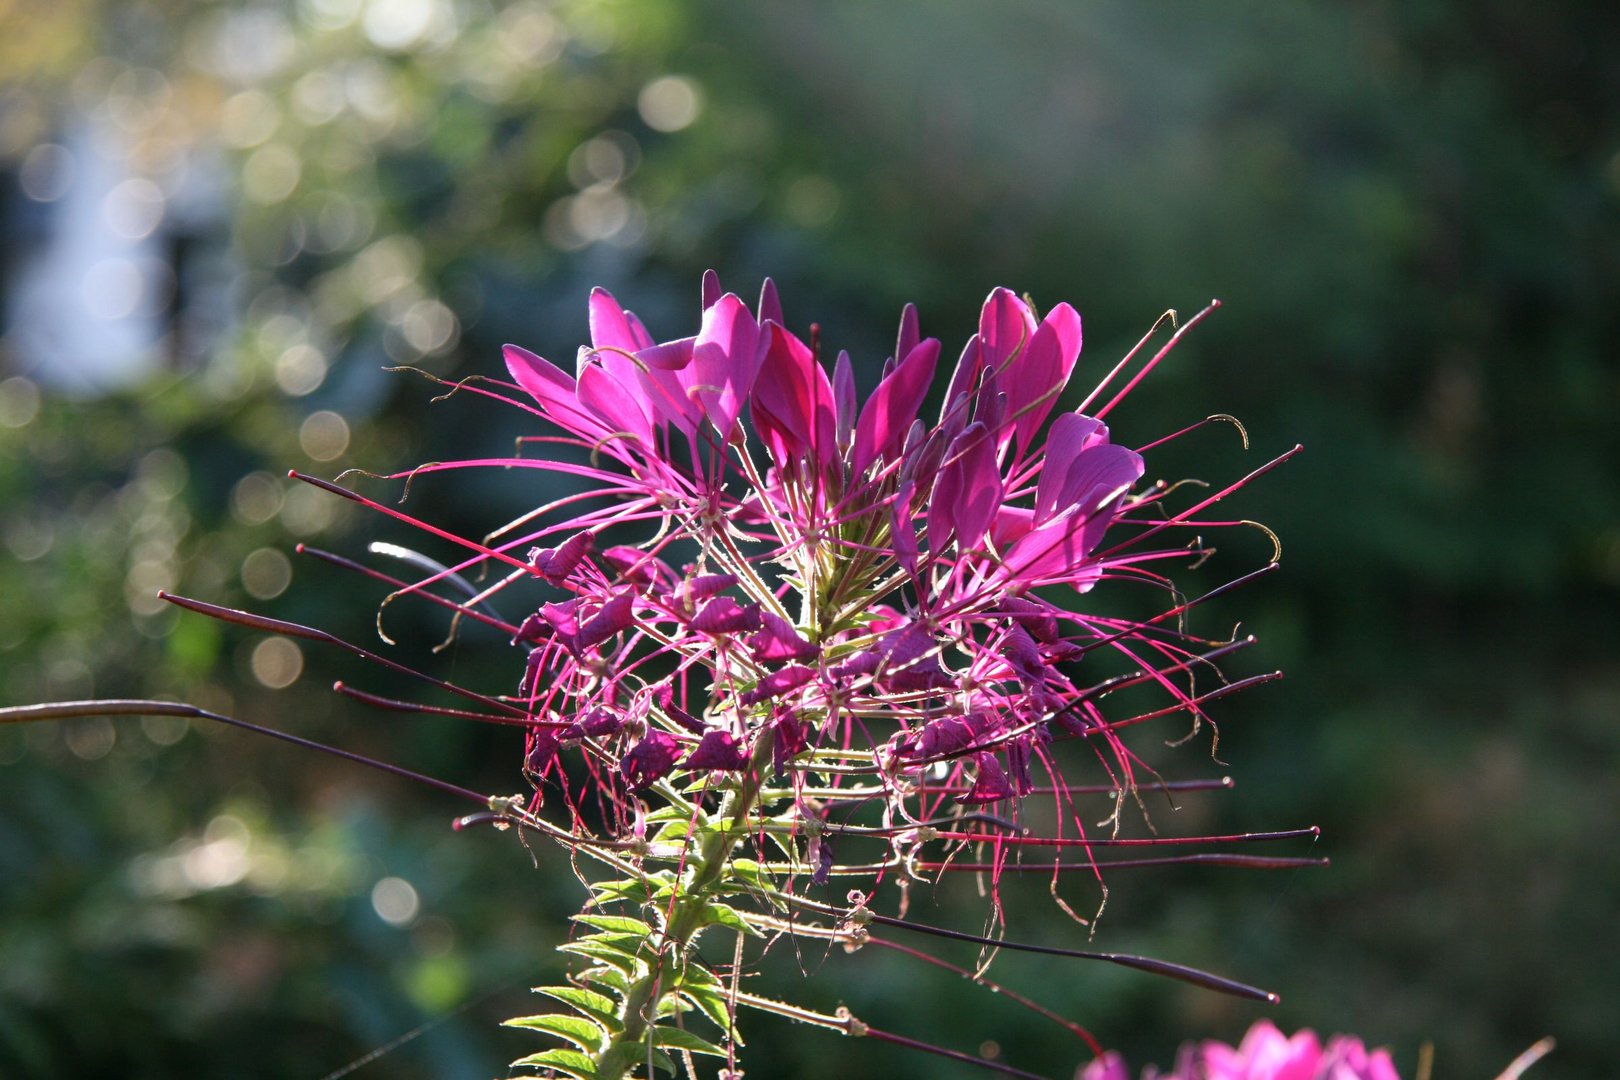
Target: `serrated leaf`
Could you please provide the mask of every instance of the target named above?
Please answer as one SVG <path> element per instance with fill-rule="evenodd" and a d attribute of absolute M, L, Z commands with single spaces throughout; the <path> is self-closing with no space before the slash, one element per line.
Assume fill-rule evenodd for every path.
<path fill-rule="evenodd" d="M 626 950 L 616 943 L 588 938 L 558 945 L 558 951 L 571 953 L 600 961 L 616 968 L 628 975 L 634 974 L 639 964 L 634 952 Z"/>
<path fill-rule="evenodd" d="M 645 1043 L 623 1044 L 614 1047 L 604 1054 L 601 1060 L 601 1072 L 606 1075 L 617 1076 L 645 1063 L 650 1057 L 655 1068 L 671 1073 L 676 1071 L 675 1062 L 668 1054 L 656 1047 L 650 1047 Z"/>
<path fill-rule="evenodd" d="M 572 921 L 584 924 L 603 931 L 624 934 L 631 934 L 644 937 L 652 935 L 652 927 L 642 920 L 625 916 L 602 914 L 580 914 L 572 917 Z"/>
<path fill-rule="evenodd" d="M 724 1057 L 728 1056 L 726 1051 L 702 1038 L 684 1029 L 667 1027 L 659 1027 L 653 1030 L 653 1038 L 656 1045 L 694 1053 Z"/>
<path fill-rule="evenodd" d="M 707 902 L 704 907 L 704 924 L 709 925 L 717 925 L 744 932 L 757 937 L 764 937 L 763 932 L 748 922 L 746 918 L 734 908 L 728 905 L 716 902 Z"/>
<path fill-rule="evenodd" d="M 699 963 L 689 963 L 681 966 L 674 974 L 673 985 L 677 988 L 695 988 L 719 990 L 723 989 L 723 985 L 717 977 Z"/>
<path fill-rule="evenodd" d="M 650 843 L 657 845 L 665 844 L 674 845 L 686 840 L 689 835 L 688 823 L 683 820 L 664 823 L 650 839 Z"/>
<path fill-rule="evenodd" d="M 578 1051 L 557 1048 L 524 1057 L 512 1063 L 512 1067 L 540 1066 L 564 1073 L 579 1080 L 600 1080 L 600 1075 L 592 1058 Z"/>
<path fill-rule="evenodd" d="M 622 1025 L 617 1015 L 617 1005 L 612 999 L 596 991 L 581 987 L 564 986 L 560 987 L 538 987 L 536 991 L 566 1004 L 613 1032 L 621 1031 Z"/>
<path fill-rule="evenodd" d="M 587 1053 L 596 1053 L 603 1049 L 608 1033 L 594 1020 L 579 1016 L 556 1014 L 545 1014 L 506 1020 L 504 1026 L 520 1027 L 547 1033 L 571 1042 Z"/>
<path fill-rule="evenodd" d="M 621 995 L 628 994 L 630 985 L 625 972 L 613 967 L 603 965 L 589 968 L 577 976 L 581 980 L 609 987 Z"/>
<path fill-rule="evenodd" d="M 728 1000 L 721 991 L 708 988 L 686 988 L 679 992 L 680 996 L 689 1001 L 711 1021 L 723 1030 L 729 1033 L 733 1041 L 742 1046 L 744 1041 L 735 1030 Z"/>
<path fill-rule="evenodd" d="M 751 885 L 762 886 L 766 884 L 760 865 L 756 860 L 738 858 L 730 861 L 729 868 L 733 875 Z"/>

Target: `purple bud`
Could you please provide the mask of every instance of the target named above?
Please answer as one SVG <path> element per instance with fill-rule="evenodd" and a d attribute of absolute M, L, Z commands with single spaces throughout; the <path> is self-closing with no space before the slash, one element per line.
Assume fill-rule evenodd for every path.
<path fill-rule="evenodd" d="M 674 574 L 664 562 L 655 556 L 633 547 L 619 545 L 608 549 L 602 553 L 601 559 L 614 568 L 627 582 L 645 588 L 661 579 L 667 580 Z"/>
<path fill-rule="evenodd" d="M 1007 597 L 1002 599 L 998 613 L 1010 616 L 1035 638 L 1042 642 L 1051 643 L 1058 639 L 1058 627 L 1057 620 L 1048 607 L 1021 597 Z"/>
<path fill-rule="evenodd" d="M 773 760 L 776 773 L 780 776 L 787 761 L 807 749 L 809 745 L 808 733 L 805 725 L 795 712 L 787 711 L 779 711 L 773 725 L 775 737 L 773 748 Z"/>
<path fill-rule="evenodd" d="M 559 586 L 572 574 L 584 557 L 594 549 L 595 535 L 588 530 L 573 535 L 556 549 L 538 549 L 530 551 L 530 562 L 546 581 Z"/>
<path fill-rule="evenodd" d="M 721 596 L 710 599 L 692 620 L 691 627 L 694 631 L 714 635 L 747 632 L 759 629 L 761 621 L 759 608 L 752 605 L 746 607 L 729 597 Z"/>
<path fill-rule="evenodd" d="M 695 603 L 713 596 L 737 585 L 739 580 L 732 574 L 708 574 L 693 577 L 683 582 L 679 589 L 680 595 L 685 599 Z"/>
<path fill-rule="evenodd" d="M 755 660 L 763 662 L 776 661 L 804 661 L 814 659 L 820 651 L 800 635 L 791 623 L 779 616 L 767 611 L 761 611 L 761 629 L 748 640 Z"/>
<path fill-rule="evenodd" d="M 610 710 L 599 707 L 590 710 L 579 719 L 560 732 L 558 738 L 562 740 L 574 740 L 586 737 L 602 737 L 614 734 L 623 726 L 624 720 L 623 716 Z"/>
<path fill-rule="evenodd" d="M 739 696 L 739 705 L 748 706 L 785 694 L 806 684 L 814 679 L 815 673 L 812 669 L 803 666 L 791 665 L 771 673 L 759 680 L 755 688 Z"/>
<path fill-rule="evenodd" d="M 720 730 L 711 730 L 704 735 L 698 745 L 682 763 L 683 768 L 689 770 L 710 770 L 733 771 L 741 770 L 747 764 L 747 756 L 732 733 Z"/>
<path fill-rule="evenodd" d="M 631 626 L 634 621 L 633 610 L 634 594 L 628 591 L 615 593 L 600 609 L 597 614 L 580 626 L 576 639 L 576 649 L 583 650 L 594 646 Z"/>
<path fill-rule="evenodd" d="M 527 737 L 524 770 L 531 775 L 540 776 L 547 772 L 557 759 L 559 750 L 559 743 L 550 728 L 538 727 L 530 730 Z"/>
<path fill-rule="evenodd" d="M 649 786 L 669 773 L 680 755 L 680 748 L 675 738 L 666 732 L 657 729 L 651 731 L 626 754 L 621 762 L 621 772 L 632 788 L 641 789 Z"/>
<path fill-rule="evenodd" d="M 1044 683 L 1045 666 L 1041 658 L 1039 649 L 1031 635 L 1023 626 L 1014 624 L 1004 638 L 1002 655 L 1009 665 L 1027 685 Z"/>
<path fill-rule="evenodd" d="M 996 802 L 1012 797 L 1015 793 L 1010 781 L 993 754 L 982 752 L 975 755 L 977 773 L 971 790 L 956 799 L 961 805 L 976 805 Z"/>

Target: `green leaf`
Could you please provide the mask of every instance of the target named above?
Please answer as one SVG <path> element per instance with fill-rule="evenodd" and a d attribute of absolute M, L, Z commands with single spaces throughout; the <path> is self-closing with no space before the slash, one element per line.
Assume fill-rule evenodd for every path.
<path fill-rule="evenodd" d="M 726 1051 L 702 1038 L 683 1029 L 666 1027 L 659 1027 L 653 1030 L 653 1038 L 657 1045 L 699 1054 L 724 1057 L 728 1056 Z"/>
<path fill-rule="evenodd" d="M 630 984 L 625 972 L 613 967 L 603 966 L 594 966 L 582 972 L 578 976 L 580 980 L 606 986 L 622 995 L 629 993 Z"/>
<path fill-rule="evenodd" d="M 626 950 L 616 943 L 588 938 L 558 946 L 558 951 L 571 953 L 600 961 L 618 969 L 628 975 L 635 974 L 639 963 L 634 952 Z"/>
<path fill-rule="evenodd" d="M 531 1066 L 540 1066 L 564 1073 L 579 1080 L 600 1080 L 600 1075 L 592 1058 L 578 1051 L 557 1048 L 524 1057 L 513 1062 L 512 1067 Z"/>
<path fill-rule="evenodd" d="M 573 1043 L 583 1051 L 594 1054 L 602 1050 L 608 1034 L 596 1021 L 584 1017 L 556 1014 L 546 1014 L 506 1020 L 503 1026 L 521 1027 L 548 1033 Z"/>
<path fill-rule="evenodd" d="M 690 1002 L 718 1027 L 729 1033 L 733 1041 L 743 1046 L 743 1040 L 735 1029 L 728 1000 L 720 990 L 706 988 L 686 988 L 679 991 L 679 995 Z"/>
<path fill-rule="evenodd" d="M 572 921 L 590 926 L 599 930 L 622 934 L 631 934 L 644 937 L 651 935 L 653 931 L 651 926 L 642 920 L 625 916 L 602 914 L 581 914 L 572 917 Z"/>
<path fill-rule="evenodd" d="M 748 922 L 745 916 L 729 905 L 716 902 L 709 902 L 704 905 L 703 920 L 705 925 L 719 925 L 760 937 L 764 936 L 763 932 Z"/>
<path fill-rule="evenodd" d="M 605 995 L 583 987 L 564 986 L 560 987 L 538 987 L 535 991 L 565 1003 L 615 1033 L 623 1028 L 617 1014 L 617 1004 Z"/>
<path fill-rule="evenodd" d="M 677 1072 L 675 1062 L 667 1053 L 655 1047 L 650 1047 L 645 1043 L 616 1045 L 601 1057 L 601 1071 L 604 1075 L 617 1076 L 644 1064 L 650 1057 L 655 1068 L 671 1073 Z"/>

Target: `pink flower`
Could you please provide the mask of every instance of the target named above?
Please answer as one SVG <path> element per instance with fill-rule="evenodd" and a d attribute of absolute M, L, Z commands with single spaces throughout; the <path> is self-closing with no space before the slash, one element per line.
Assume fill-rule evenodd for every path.
<path fill-rule="evenodd" d="M 1289 1038 L 1268 1020 L 1260 1020 L 1251 1027 L 1237 1048 L 1214 1041 L 1184 1047 L 1173 1072 L 1161 1075 L 1151 1068 L 1144 1072 L 1144 1080 L 1343 1080 L 1400 1080 L 1386 1049 L 1367 1050 L 1360 1039 L 1336 1034 L 1324 1048 L 1314 1032 L 1304 1028 Z M 1128 1080 L 1129 1072 L 1119 1055 L 1109 1052 L 1083 1068 L 1078 1080 Z"/>

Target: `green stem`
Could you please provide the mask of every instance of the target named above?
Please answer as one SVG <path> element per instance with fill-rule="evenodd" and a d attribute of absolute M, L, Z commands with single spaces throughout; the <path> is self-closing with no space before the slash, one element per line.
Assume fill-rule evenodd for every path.
<path fill-rule="evenodd" d="M 646 974 L 632 983 L 623 1000 L 619 1017 L 622 1026 L 598 1057 L 598 1072 L 602 1080 L 621 1080 L 647 1057 L 646 1041 L 669 987 L 665 984 L 670 960 L 681 958 L 698 933 L 710 923 L 707 908 L 712 888 L 722 882 L 735 847 L 746 833 L 745 823 L 758 804 L 766 773 L 772 761 L 774 734 L 766 728 L 756 741 L 749 763 L 723 798 L 716 817 L 721 827 L 709 832 L 689 860 L 684 884 L 673 907 L 659 949 Z"/>

